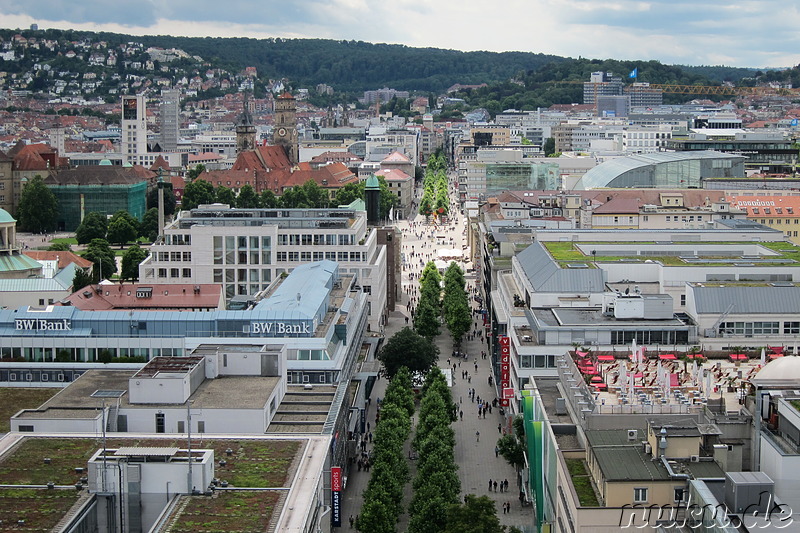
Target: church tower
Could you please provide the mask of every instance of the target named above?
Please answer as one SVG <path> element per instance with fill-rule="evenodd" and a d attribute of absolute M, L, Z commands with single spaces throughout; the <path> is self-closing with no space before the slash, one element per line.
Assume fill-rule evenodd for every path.
<path fill-rule="evenodd" d="M 279 146 L 283 146 L 292 165 L 298 164 L 299 160 L 299 154 L 298 137 L 296 117 L 296 100 L 290 93 L 286 92 L 275 99 L 275 123 L 273 133 L 273 144 Z"/>
<path fill-rule="evenodd" d="M 248 108 L 247 96 L 245 92 L 243 106 L 243 110 L 237 120 L 236 131 L 236 153 L 238 154 L 244 151 L 250 151 L 255 150 L 256 133 L 256 129 L 254 125 L 252 116 Z"/>

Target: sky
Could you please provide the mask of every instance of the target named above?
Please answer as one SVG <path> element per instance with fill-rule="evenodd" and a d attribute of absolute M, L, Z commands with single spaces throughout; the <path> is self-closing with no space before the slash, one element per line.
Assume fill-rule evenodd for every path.
<path fill-rule="evenodd" d="M 139 0 L 128 2 L 105 0 L 0 0 L 0 28 L 27 28 L 34 22 L 42 29 L 51 28 L 117 32 L 137 35 L 158 34 L 185 36 L 327 38 L 463 50 L 516 51 L 538 52 L 570 57 L 630 60 L 658 60 L 666 64 L 719 65 L 750 67 L 791 67 L 800 63 L 800 2 L 767 0 L 421 0 Z"/>

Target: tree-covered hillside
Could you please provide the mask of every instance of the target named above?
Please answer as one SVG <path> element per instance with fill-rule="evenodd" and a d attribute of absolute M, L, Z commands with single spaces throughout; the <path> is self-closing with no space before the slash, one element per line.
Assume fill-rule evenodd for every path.
<path fill-rule="evenodd" d="M 415 48 L 402 45 L 376 44 L 359 41 L 344 41 L 317 39 L 198 38 L 165 36 L 134 36 L 114 33 L 67 30 L 0 30 L 0 35 L 7 39 L 16 33 L 56 40 L 80 41 L 86 39 L 93 41 L 105 41 L 111 47 L 130 42 L 142 43 L 145 47 L 178 48 L 192 55 L 198 55 L 215 67 L 238 71 L 248 66 L 256 66 L 260 78 L 288 79 L 294 84 L 310 88 L 321 82 L 333 86 L 339 91 L 362 91 L 386 86 L 401 90 L 440 92 L 456 83 L 475 84 L 504 80 L 521 71 L 532 71 L 547 63 L 564 59 L 557 56 L 522 52 L 468 52 L 431 48 Z"/>
<path fill-rule="evenodd" d="M 656 61 L 638 61 L 594 60 L 579 58 L 549 63 L 535 70 L 529 70 L 514 80 L 492 84 L 486 87 L 464 91 L 458 95 L 466 101 L 468 108 L 481 107 L 486 109 L 493 115 L 505 109 L 532 110 L 539 107 L 544 108 L 557 104 L 583 103 L 583 83 L 589 81 L 591 73 L 599 71 L 608 72 L 623 79 L 626 83 L 634 81 L 628 77 L 634 69 L 638 69 L 637 81 L 662 84 L 705 85 L 719 85 L 719 83 L 699 74 L 688 71 L 682 67 L 666 65 Z M 677 103 L 687 100 L 685 95 L 664 94 L 665 103 Z"/>

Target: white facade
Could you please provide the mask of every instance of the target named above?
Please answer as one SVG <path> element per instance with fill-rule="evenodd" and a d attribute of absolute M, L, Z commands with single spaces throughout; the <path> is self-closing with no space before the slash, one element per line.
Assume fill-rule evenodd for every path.
<path fill-rule="evenodd" d="M 218 283 L 224 286 L 226 301 L 238 295 L 254 296 L 283 274 L 288 274 L 296 266 L 314 261 L 329 260 L 339 262 L 341 273 L 354 274 L 368 296 L 370 329 L 380 331 L 384 324 L 384 311 L 386 307 L 386 250 L 377 244 L 377 233 L 367 227 L 366 212 L 334 209 L 322 210 L 299 209 L 287 210 L 237 210 L 217 205 L 185 213 L 166 228 L 164 240 L 152 246 L 150 255 L 140 266 L 140 279 L 145 283 L 166 284 L 178 281 L 196 283 Z"/>
<path fill-rule="evenodd" d="M 124 95 L 122 99 L 121 136 L 121 150 L 125 162 L 133 164 L 139 164 L 138 156 L 147 154 L 147 131 L 145 97 L 142 95 Z"/>

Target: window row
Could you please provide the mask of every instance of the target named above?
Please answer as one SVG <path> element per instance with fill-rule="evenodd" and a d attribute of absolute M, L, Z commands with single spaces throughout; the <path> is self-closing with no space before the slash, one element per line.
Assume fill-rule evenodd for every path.
<path fill-rule="evenodd" d="M 276 262 L 306 262 L 328 260 L 342 262 L 361 262 L 363 257 L 366 255 L 361 252 L 307 252 L 276 252 Z"/>
<path fill-rule="evenodd" d="M 723 322 L 720 326 L 720 332 L 735 335 L 746 335 L 744 336 L 780 334 L 780 322 L 775 321 L 773 322 Z M 789 326 L 789 330 L 794 328 L 789 325 L 797 323 L 787 322 L 784 326 L 784 332 Z"/>
<path fill-rule="evenodd" d="M 160 262 L 192 262 L 192 257 L 191 252 L 152 252 L 156 255 L 155 259 Z"/>
<path fill-rule="evenodd" d="M 272 273 L 271 269 L 248 269 L 241 268 L 237 269 L 213 269 L 213 283 L 220 283 L 250 282 L 255 283 L 261 282 L 268 283 L 272 281 Z"/>
<path fill-rule="evenodd" d="M 330 246 L 350 246 L 355 244 L 355 235 L 351 234 L 278 234 L 278 245 L 284 246 L 291 245 L 315 245 L 319 246 L 323 245 Z"/>

